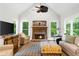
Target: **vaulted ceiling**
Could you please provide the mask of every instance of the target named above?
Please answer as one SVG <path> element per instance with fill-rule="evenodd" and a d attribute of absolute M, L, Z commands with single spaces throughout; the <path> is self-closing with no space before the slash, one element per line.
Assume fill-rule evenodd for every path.
<path fill-rule="evenodd" d="M 20 14 L 29 8 L 32 4 L 28 4 L 20 3 L 21 4 L 17 3 L 4 3 L 0 4 L 0 17 L 16 17 L 20 15 Z"/>
<path fill-rule="evenodd" d="M 79 3 L 55 3 L 51 4 L 48 4 L 51 8 L 63 17 L 65 18 L 76 14 L 79 13 Z"/>
<path fill-rule="evenodd" d="M 11 17 L 17 17 L 25 11 L 30 9 L 34 4 L 35 3 L 0 3 L 0 17 L 4 18 Z M 74 15 L 78 13 L 79 13 L 79 3 L 47 3 L 45 4 L 59 15 L 64 18 Z M 38 2 L 38 4 L 39 4 L 39 3 Z"/>

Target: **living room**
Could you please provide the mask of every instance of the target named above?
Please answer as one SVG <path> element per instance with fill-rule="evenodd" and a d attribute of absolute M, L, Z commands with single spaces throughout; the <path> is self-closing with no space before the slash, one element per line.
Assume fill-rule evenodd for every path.
<path fill-rule="evenodd" d="M 0 55 L 3 56 L 78 56 L 79 54 L 79 36 L 78 38 L 79 32 L 79 3 L 3 3 L 1 4 L 0 2 L 0 46 L 1 44 L 0 49 L 0 53 L 1 51 Z"/>

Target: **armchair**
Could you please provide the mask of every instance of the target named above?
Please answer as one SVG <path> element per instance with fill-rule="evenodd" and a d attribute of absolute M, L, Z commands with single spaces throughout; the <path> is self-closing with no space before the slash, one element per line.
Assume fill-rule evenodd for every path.
<path fill-rule="evenodd" d="M 9 44 L 5 45 L 0 45 L 0 56 L 13 56 L 13 45 L 12 44 Z"/>

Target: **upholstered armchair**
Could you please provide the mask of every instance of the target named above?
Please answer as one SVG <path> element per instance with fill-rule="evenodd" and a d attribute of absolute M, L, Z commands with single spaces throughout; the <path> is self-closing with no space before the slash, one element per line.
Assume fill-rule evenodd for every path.
<path fill-rule="evenodd" d="M 13 56 L 13 44 L 8 44 L 6 45 L 0 45 L 0 56 Z"/>
<path fill-rule="evenodd" d="M 21 46 L 22 45 L 28 43 L 30 41 L 30 37 L 25 35 L 24 33 L 19 33 L 19 38 Z"/>

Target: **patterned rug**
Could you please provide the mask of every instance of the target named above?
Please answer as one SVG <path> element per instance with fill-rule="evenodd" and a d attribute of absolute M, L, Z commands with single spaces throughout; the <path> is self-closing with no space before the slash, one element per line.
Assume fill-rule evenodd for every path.
<path fill-rule="evenodd" d="M 41 56 L 40 51 L 40 42 L 31 42 L 27 44 L 22 47 L 15 55 L 16 56 Z M 67 56 L 64 52 L 62 55 L 63 56 Z"/>
<path fill-rule="evenodd" d="M 28 47 L 27 44 L 22 47 L 15 55 L 16 56 L 40 56 L 40 43 L 38 42 L 32 42 L 28 44 Z"/>

